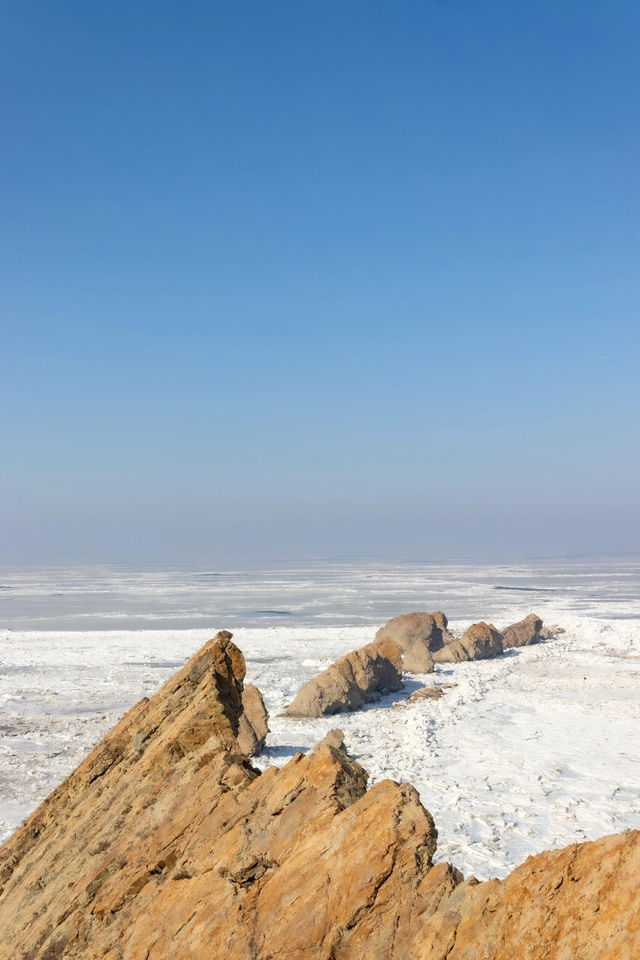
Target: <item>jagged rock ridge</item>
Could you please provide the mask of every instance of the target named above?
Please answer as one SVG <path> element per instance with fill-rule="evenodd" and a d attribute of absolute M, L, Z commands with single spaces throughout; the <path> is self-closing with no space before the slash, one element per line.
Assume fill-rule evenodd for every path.
<path fill-rule="evenodd" d="M 297 755 L 282 769 L 270 768 L 260 775 L 240 751 L 237 738 L 243 709 L 244 660 L 227 633 L 220 633 L 150 699 L 136 705 L 0 851 L 0 959 L 5 960 L 202 960 L 220 956 L 232 960 L 352 960 L 383 958 L 434 960 L 577 958 L 588 960 L 640 956 L 640 909 L 636 890 L 640 871 L 640 834 L 635 832 L 532 857 L 502 882 L 466 880 L 449 864 L 432 864 L 437 832 L 413 787 L 384 781 L 366 790 L 367 773 L 345 753 L 336 731 L 307 756 Z"/>

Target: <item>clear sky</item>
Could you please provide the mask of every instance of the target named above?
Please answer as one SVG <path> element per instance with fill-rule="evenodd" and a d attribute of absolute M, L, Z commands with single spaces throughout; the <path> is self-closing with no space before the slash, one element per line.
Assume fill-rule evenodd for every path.
<path fill-rule="evenodd" d="M 1 168 L 0 265 L 1 352 L 0 560 L 11 561 L 388 556 L 431 557 L 637 552 L 640 532 L 639 240 L 638 137 L 640 10 L 637 0 L 95 0 L 2 0 L 0 7 Z"/>

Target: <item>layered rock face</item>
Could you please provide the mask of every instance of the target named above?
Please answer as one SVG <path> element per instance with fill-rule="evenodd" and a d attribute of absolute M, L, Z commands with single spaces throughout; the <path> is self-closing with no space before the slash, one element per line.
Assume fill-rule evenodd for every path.
<path fill-rule="evenodd" d="M 443 648 L 435 652 L 433 656 L 435 661 L 439 663 L 452 662 L 458 662 L 491 658 L 503 653 L 502 635 L 493 625 L 483 622 L 479 622 L 470 626 L 459 639 L 454 640 Z"/>
<path fill-rule="evenodd" d="M 259 774 L 239 751 L 237 736 L 242 715 L 244 663 L 229 634 L 223 633 L 209 643 L 153 697 L 136 705 L 0 851 L 0 960 L 286 960 L 615 960 L 640 956 L 640 833 L 634 832 L 532 857 L 502 882 L 465 880 L 453 866 L 432 863 L 437 838 L 434 823 L 411 786 L 384 781 L 366 790 L 367 773 L 345 753 L 339 731 L 334 731 L 307 756 L 296 755 L 286 766 Z"/>
<path fill-rule="evenodd" d="M 268 716 L 261 693 L 254 685 L 248 684 L 244 686 L 242 697 L 242 713 L 238 721 L 238 730 L 237 739 L 239 751 L 248 756 L 252 756 L 258 753 L 264 745 L 269 730 L 268 723 Z"/>
<path fill-rule="evenodd" d="M 541 637 L 543 622 L 535 613 L 531 613 L 522 620 L 507 627 L 502 632 L 502 640 L 504 649 L 529 645 L 538 641 Z"/>
<path fill-rule="evenodd" d="M 434 613 L 416 612 L 401 615 L 390 619 L 376 632 L 376 643 L 388 638 L 396 643 L 402 653 L 403 669 L 408 672 L 421 673 L 433 672 L 433 660 L 431 655 L 453 639 L 447 630 L 448 622 L 445 614 L 439 611 Z"/>
<path fill-rule="evenodd" d="M 292 702 L 284 712 L 286 716 L 301 717 L 317 717 L 356 710 L 366 703 L 377 701 L 384 694 L 402 689 L 401 673 L 402 659 L 397 645 L 387 639 L 377 643 L 369 644 L 342 657 L 320 674 L 304 684 Z"/>
<path fill-rule="evenodd" d="M 397 955 L 415 960 L 583 960 L 613 960 L 640 957 L 640 899 L 637 893 L 640 876 L 640 831 L 626 833 L 530 857 L 504 880 L 478 883 L 472 879 L 459 884 L 442 898 L 433 913 L 428 907 L 405 952 Z M 430 873 L 441 869 L 439 864 Z"/>

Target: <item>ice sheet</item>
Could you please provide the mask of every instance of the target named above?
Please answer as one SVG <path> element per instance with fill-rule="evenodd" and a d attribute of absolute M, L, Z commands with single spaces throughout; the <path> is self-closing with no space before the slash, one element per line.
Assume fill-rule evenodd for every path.
<path fill-rule="evenodd" d="M 370 640 L 384 615 L 360 625 L 257 624 L 234 628 L 234 637 L 247 659 L 248 679 L 262 689 L 272 718 L 267 748 L 257 765 L 282 764 L 298 750 L 306 750 L 334 725 L 343 728 L 348 749 L 365 766 L 374 781 L 385 777 L 413 782 L 436 821 L 440 836 L 437 856 L 481 878 L 503 875 L 532 852 L 640 826 L 640 622 L 627 607 L 625 618 L 612 617 L 613 596 L 624 596 L 616 577 L 613 591 L 599 600 L 607 576 L 601 571 L 597 587 L 578 586 L 544 595 L 537 590 L 535 604 L 526 590 L 495 590 L 493 571 L 463 601 L 469 617 L 452 621 L 458 631 L 472 619 L 491 617 L 499 627 L 535 609 L 549 623 L 560 623 L 568 632 L 546 643 L 506 654 L 497 660 L 444 666 L 428 678 L 408 677 L 404 691 L 360 712 L 319 720 L 287 719 L 277 716 L 302 683 L 344 653 Z M 134 701 L 152 692 L 226 621 L 213 622 L 210 629 L 0 631 L 0 837 L 5 838 L 74 766 Z M 403 707 L 391 707 L 423 682 L 447 684 L 444 697 Z M 531 574 L 518 580 L 512 573 L 502 577 L 505 586 L 532 586 Z M 417 584 L 407 604 L 393 597 L 394 614 L 412 607 Z M 431 594 L 426 609 L 445 608 Z M 627 583 L 628 602 L 633 607 L 634 591 Z"/>

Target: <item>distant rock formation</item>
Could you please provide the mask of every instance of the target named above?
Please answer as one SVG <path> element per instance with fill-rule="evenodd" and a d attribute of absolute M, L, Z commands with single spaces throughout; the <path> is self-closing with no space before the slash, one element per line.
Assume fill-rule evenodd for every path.
<path fill-rule="evenodd" d="M 442 685 L 437 686 L 433 686 L 425 686 L 417 689 L 405 700 L 395 702 L 392 706 L 397 709 L 401 709 L 414 703 L 426 700 L 438 700 L 445 694 Z"/>
<path fill-rule="evenodd" d="M 504 649 L 529 645 L 537 642 L 541 637 L 541 632 L 544 621 L 534 613 L 531 613 L 522 620 L 507 627 L 502 631 L 502 640 Z"/>
<path fill-rule="evenodd" d="M 400 672 L 402 663 L 399 649 L 393 641 L 386 640 L 369 644 L 342 657 L 324 671 L 304 684 L 291 704 L 285 709 L 284 714 L 293 717 L 317 717 L 356 710 L 366 703 L 377 701 L 384 694 L 402 689 L 402 681 Z"/>
<path fill-rule="evenodd" d="M 242 715 L 244 660 L 226 632 L 208 643 L 149 700 L 140 700 L 0 850 L 0 960 L 268 960 L 481 960 L 613 960 L 640 957 L 640 832 L 636 831 L 531 857 L 502 881 L 476 882 L 447 863 L 432 864 L 438 832 L 413 787 L 385 780 L 367 789 L 367 772 L 344 752 L 340 731 L 332 731 L 308 756 L 298 754 L 282 768 L 271 767 L 260 774 L 239 750 L 237 735 Z"/>
<path fill-rule="evenodd" d="M 493 625 L 482 622 L 471 625 L 459 639 L 455 639 L 444 647 L 434 653 L 433 658 L 436 663 L 458 662 L 491 658 L 498 656 L 503 652 L 502 635 Z"/>
<path fill-rule="evenodd" d="M 403 668 L 406 672 L 419 673 L 429 673 L 434 671 L 432 653 L 440 649 L 453 639 L 447 630 L 448 622 L 445 614 L 439 611 L 434 613 L 416 612 L 401 615 L 390 619 L 376 632 L 376 643 L 388 638 L 397 644 L 402 654 Z"/>

